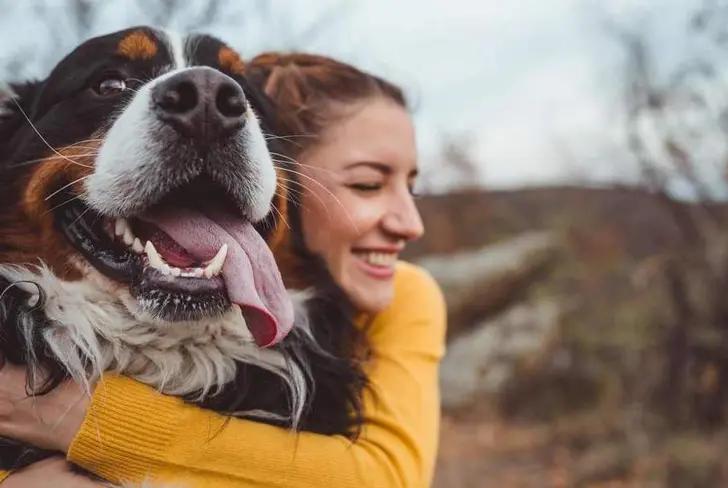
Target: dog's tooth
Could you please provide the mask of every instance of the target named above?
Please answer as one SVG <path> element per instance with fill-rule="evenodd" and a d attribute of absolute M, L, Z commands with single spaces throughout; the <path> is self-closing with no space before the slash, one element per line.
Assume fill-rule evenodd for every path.
<path fill-rule="evenodd" d="M 170 267 L 170 271 L 173 276 L 175 277 L 179 277 L 181 274 L 181 269 L 176 267 Z"/>
<path fill-rule="evenodd" d="M 204 276 L 204 270 L 201 268 L 195 268 L 192 272 L 193 276 L 197 278 L 200 278 Z"/>
<path fill-rule="evenodd" d="M 205 275 L 208 279 L 220 273 L 226 258 L 228 248 L 227 244 L 223 244 L 217 253 L 205 268 Z"/>
<path fill-rule="evenodd" d="M 123 236 L 125 232 L 125 230 L 128 226 L 126 219 L 122 218 L 118 218 L 115 222 L 115 227 L 114 231 L 116 236 Z"/>
<path fill-rule="evenodd" d="M 131 246 L 133 243 L 135 238 L 131 231 L 130 227 L 128 225 L 124 230 L 123 236 L 123 240 L 126 245 Z"/>
<path fill-rule="evenodd" d="M 164 275 L 170 275 L 171 273 L 171 268 L 168 264 L 164 263 L 163 263 L 161 268 L 160 269 L 161 273 Z"/>
<path fill-rule="evenodd" d="M 138 254 L 139 254 L 143 253 L 145 249 L 140 240 L 137 236 L 133 242 L 132 247 L 133 251 Z"/>
<path fill-rule="evenodd" d="M 148 257 L 150 266 L 161 270 L 165 264 L 161 257 L 151 242 L 152 241 L 147 241 L 144 250 Z"/>

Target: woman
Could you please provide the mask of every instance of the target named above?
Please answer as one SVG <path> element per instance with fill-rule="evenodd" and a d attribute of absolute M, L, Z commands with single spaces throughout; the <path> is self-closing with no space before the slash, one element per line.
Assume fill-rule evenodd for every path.
<path fill-rule="evenodd" d="M 69 460 L 111 481 L 182 480 L 190 486 L 383 487 L 420 487 L 431 483 L 437 440 L 439 412 L 437 366 L 443 352 L 445 316 L 441 293 L 431 278 L 417 267 L 395 261 L 406 244 L 424 232 L 411 194 L 417 170 L 413 125 L 400 90 L 387 82 L 329 58 L 301 54 L 287 55 L 268 54 L 257 57 L 246 69 L 277 105 L 282 130 L 291 136 L 283 140 L 287 156 L 297 160 L 302 188 L 293 190 L 293 196 L 300 200 L 303 245 L 323 258 L 333 276 L 360 312 L 370 354 L 365 369 L 370 384 L 364 396 L 364 426 L 358 440 L 307 433 L 294 435 L 288 430 L 246 420 L 226 418 L 159 394 L 145 386 L 123 377 L 110 377 L 98 384 L 91 399 L 83 398 L 78 387 L 71 383 L 37 400 L 32 410 L 23 396 L 23 371 L 7 366 L 0 371 L 0 434 L 66 453 Z M 45 486 L 32 480 L 53 478 L 55 487 L 78 486 L 64 463 L 55 461 L 10 475 L 1 488 Z M 295 243 L 281 242 L 277 254 L 283 260 Z"/>

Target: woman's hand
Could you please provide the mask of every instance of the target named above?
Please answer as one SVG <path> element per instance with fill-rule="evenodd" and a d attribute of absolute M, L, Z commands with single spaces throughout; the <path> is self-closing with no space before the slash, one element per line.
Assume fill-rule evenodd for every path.
<path fill-rule="evenodd" d="M 26 396 L 26 368 L 5 363 L 0 369 L 0 436 L 22 441 L 40 448 L 66 452 L 83 422 L 90 399 L 74 381 L 67 381 L 45 395 L 30 397 Z"/>
<path fill-rule="evenodd" d="M 97 488 L 107 486 L 94 481 L 83 475 L 77 474 L 71 471 L 70 464 L 66 462 L 64 458 L 59 456 L 46 459 L 35 463 L 13 474 L 0 483 L 1 488 L 45 488 L 52 486 L 55 488 Z"/>

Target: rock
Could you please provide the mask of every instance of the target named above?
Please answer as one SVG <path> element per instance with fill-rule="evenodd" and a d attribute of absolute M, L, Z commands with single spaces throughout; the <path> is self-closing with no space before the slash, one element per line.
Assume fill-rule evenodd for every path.
<path fill-rule="evenodd" d="M 494 315 L 522 297 L 524 291 L 539 278 L 544 270 L 555 260 L 559 244 L 553 234 L 544 232 L 526 232 L 514 238 L 473 251 L 443 256 L 428 256 L 417 262 L 429 271 L 442 288 L 448 308 L 448 339 L 453 337 L 489 316 Z"/>
<path fill-rule="evenodd" d="M 558 303 L 552 300 L 545 300 L 530 304 L 518 304 L 492 320 L 487 320 L 452 340 L 448 346 L 448 351 L 441 365 L 440 376 L 443 409 L 454 409 L 467 406 L 484 394 L 497 394 L 516 372 L 517 365 L 527 358 L 537 355 L 545 349 L 556 332 L 561 308 Z"/>

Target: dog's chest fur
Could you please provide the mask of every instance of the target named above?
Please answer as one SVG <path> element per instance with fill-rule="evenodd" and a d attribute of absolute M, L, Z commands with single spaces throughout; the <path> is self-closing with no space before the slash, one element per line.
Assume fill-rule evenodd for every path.
<path fill-rule="evenodd" d="M 274 371 L 281 371 L 287 366 L 279 352 L 257 348 L 247 329 L 240 309 L 236 306 L 222 316 L 203 321 L 161 326 L 151 317 L 135 317 L 128 311 L 134 302 L 126 290 L 113 284 L 93 270 L 86 270 L 84 278 L 78 281 L 61 281 L 48 267 L 0 266 L 0 276 L 29 293 L 27 306 L 39 306 L 48 320 L 39 331 L 40 325 L 28 319 L 21 325 L 26 344 L 34 344 L 32 338 L 40 333 L 43 342 L 74 379 L 86 386 L 106 370 L 131 376 L 165 393 L 184 396 L 196 394 L 202 397 L 232 380 L 236 373 L 236 360 Z M 32 357 L 38 352 L 30 350 L 27 355 Z"/>

